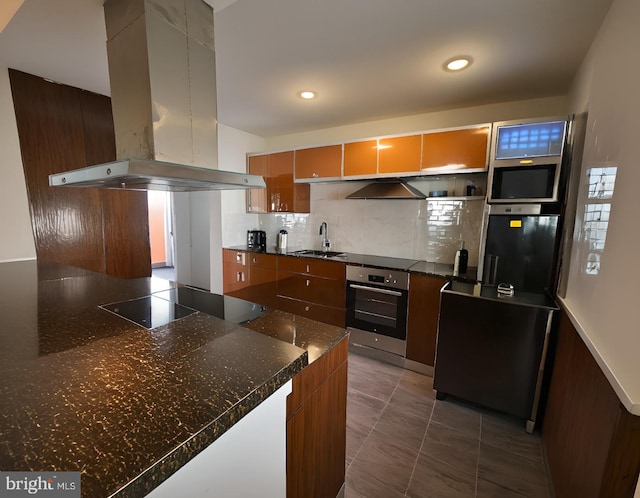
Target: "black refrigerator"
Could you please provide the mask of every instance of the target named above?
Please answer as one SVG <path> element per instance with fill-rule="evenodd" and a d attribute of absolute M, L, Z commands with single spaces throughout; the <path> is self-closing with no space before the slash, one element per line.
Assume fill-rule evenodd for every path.
<path fill-rule="evenodd" d="M 512 285 L 515 292 L 543 293 L 549 290 L 554 280 L 556 240 L 558 229 L 559 216 L 555 214 L 543 214 L 541 205 L 489 205 L 482 270 L 482 283 L 491 286 L 496 286 L 502 283 Z"/>

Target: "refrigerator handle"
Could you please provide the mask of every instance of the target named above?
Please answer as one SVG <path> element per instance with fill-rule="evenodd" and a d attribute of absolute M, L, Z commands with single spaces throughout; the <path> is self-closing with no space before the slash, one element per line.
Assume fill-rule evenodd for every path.
<path fill-rule="evenodd" d="M 500 257 L 496 255 L 488 254 L 486 257 L 486 262 L 484 276 L 484 284 L 491 286 L 497 286 L 497 273 L 499 258 Z"/>

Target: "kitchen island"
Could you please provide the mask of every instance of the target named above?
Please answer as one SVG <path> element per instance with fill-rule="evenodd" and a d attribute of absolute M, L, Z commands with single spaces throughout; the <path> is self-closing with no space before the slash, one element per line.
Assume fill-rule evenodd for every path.
<path fill-rule="evenodd" d="M 183 297 L 178 285 L 155 278 L 123 280 L 70 267 L 39 266 L 33 261 L 0 264 L 0 312 L 3 316 L 0 334 L 0 471 L 82 471 L 82 497 L 136 497 L 146 495 L 214 442 L 306 367 L 309 361 L 308 351 L 293 344 L 301 339 L 317 359 L 345 338 L 346 330 L 301 320 L 294 338 L 272 328 L 296 321 L 295 317 L 278 312 L 277 320 L 269 322 L 270 311 L 248 304 L 235 299 L 187 291 Z M 212 305 L 210 299 L 201 307 L 203 294 L 218 300 L 232 299 L 225 311 L 236 321 L 258 317 L 264 334 L 195 309 Z M 117 314 L 125 312 L 129 302 L 143 304 L 145 300 L 160 301 L 165 316 L 158 318 L 155 312 L 145 317 L 152 322 L 149 329 Z"/>

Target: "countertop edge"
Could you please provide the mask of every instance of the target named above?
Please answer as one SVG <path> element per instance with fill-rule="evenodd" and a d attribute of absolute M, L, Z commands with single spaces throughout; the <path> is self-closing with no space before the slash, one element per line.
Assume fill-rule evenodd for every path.
<path fill-rule="evenodd" d="M 160 485 L 202 451 L 213 443 L 262 402 L 271 395 L 308 365 L 308 354 L 306 350 L 296 360 L 278 372 L 270 379 L 255 389 L 239 402 L 159 460 L 133 479 L 109 496 L 109 498 L 137 498 L 147 494 Z"/>
<path fill-rule="evenodd" d="M 571 310 L 566 300 L 559 296 L 557 298 L 570 320 L 591 354 L 610 384 L 620 401 L 630 414 L 636 416 L 640 416 L 640 400 L 634 400 L 622 384 L 612 368 L 602 356 L 597 347 L 591 340 L 589 335 L 578 319 Z"/>

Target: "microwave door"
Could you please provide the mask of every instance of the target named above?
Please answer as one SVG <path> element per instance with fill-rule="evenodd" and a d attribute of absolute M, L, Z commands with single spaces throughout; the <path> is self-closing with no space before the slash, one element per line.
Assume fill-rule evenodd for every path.
<path fill-rule="evenodd" d="M 516 292 L 521 291 L 542 293 L 550 284 L 552 272 L 558 221 L 558 215 L 542 216 L 538 215 L 514 216 L 510 215 L 490 215 L 488 224 L 484 256 L 484 266 L 485 270 L 484 283 L 488 285 L 497 285 L 501 283 L 512 284 Z"/>

